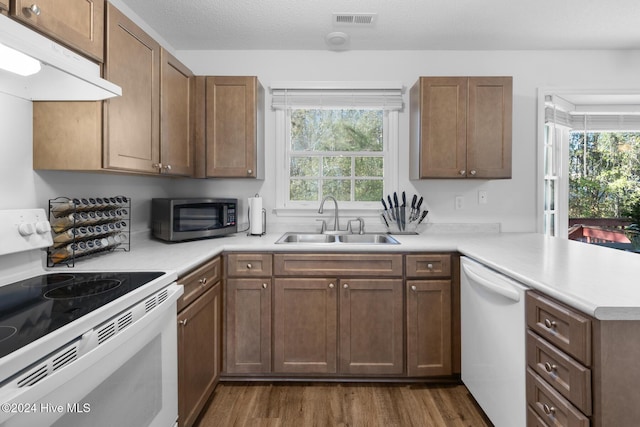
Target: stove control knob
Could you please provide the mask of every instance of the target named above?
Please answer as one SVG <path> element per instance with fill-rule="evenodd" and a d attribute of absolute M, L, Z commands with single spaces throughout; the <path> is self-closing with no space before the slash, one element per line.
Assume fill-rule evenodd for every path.
<path fill-rule="evenodd" d="M 34 234 L 35 230 L 34 225 L 31 223 L 22 223 L 18 225 L 18 230 L 20 234 L 21 235 L 26 237 L 31 235 Z"/>
<path fill-rule="evenodd" d="M 51 231 L 51 227 L 49 222 L 47 221 L 39 221 L 35 223 L 35 229 L 38 234 L 44 234 Z"/>

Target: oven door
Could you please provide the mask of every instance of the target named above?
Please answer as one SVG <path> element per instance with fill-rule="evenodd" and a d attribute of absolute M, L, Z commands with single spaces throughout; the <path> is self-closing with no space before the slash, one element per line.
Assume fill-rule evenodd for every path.
<path fill-rule="evenodd" d="M 182 293 L 182 286 L 173 284 L 81 336 L 47 358 L 14 377 L 0 389 L 2 408 L 0 412 L 0 425 L 4 427 L 23 426 L 89 426 L 174 427 L 177 420 L 177 353 L 176 300 Z"/>

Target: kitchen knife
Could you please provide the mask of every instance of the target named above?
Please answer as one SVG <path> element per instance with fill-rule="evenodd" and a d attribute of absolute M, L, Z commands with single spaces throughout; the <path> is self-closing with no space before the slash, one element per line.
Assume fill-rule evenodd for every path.
<path fill-rule="evenodd" d="M 395 218 L 393 212 L 393 205 L 392 200 L 390 195 L 387 195 L 387 197 L 389 205 L 389 214 L 392 221 L 395 221 Z"/>
<path fill-rule="evenodd" d="M 383 220 L 386 225 L 386 226 L 389 231 L 389 224 L 384 214 L 381 214 L 381 216 Z"/>
<path fill-rule="evenodd" d="M 397 192 L 394 192 L 393 198 L 394 202 L 394 207 L 396 218 L 397 225 L 399 230 L 402 230 L 401 223 L 400 213 L 399 208 L 399 204 Z"/>
<path fill-rule="evenodd" d="M 384 208 L 384 210 L 382 214 L 383 218 L 384 220 L 385 218 L 385 223 L 387 223 L 387 228 L 388 226 L 388 224 L 386 219 L 385 214 L 390 218 L 391 218 L 386 204 L 384 200 L 384 198 L 382 198 L 381 201 Z"/>
<path fill-rule="evenodd" d="M 411 204 L 411 209 L 409 217 L 409 222 L 411 222 L 416 214 L 416 211 L 415 206 L 416 208 L 417 195 L 415 194 L 414 193 Z"/>
<path fill-rule="evenodd" d="M 428 213 L 428 210 L 425 210 L 422 214 L 417 224 L 418 225 L 424 220 Z"/>
<path fill-rule="evenodd" d="M 401 216 L 401 227 L 403 231 L 405 230 L 406 220 L 406 195 L 404 191 L 402 193 L 402 197 Z"/>

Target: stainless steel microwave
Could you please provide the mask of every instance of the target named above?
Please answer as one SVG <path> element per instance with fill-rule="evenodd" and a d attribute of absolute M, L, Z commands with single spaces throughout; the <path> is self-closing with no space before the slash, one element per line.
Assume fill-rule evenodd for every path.
<path fill-rule="evenodd" d="M 237 209 L 237 199 L 215 198 L 187 198 L 183 199 L 167 198 L 153 198 L 152 203 L 152 232 L 155 237 L 168 241 L 178 241 L 208 238 L 237 233 L 236 215 Z"/>

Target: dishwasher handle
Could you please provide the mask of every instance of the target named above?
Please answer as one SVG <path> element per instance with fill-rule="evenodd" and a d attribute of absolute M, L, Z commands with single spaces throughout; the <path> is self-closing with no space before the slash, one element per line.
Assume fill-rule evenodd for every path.
<path fill-rule="evenodd" d="M 494 293 L 498 294 L 515 302 L 520 302 L 520 293 L 510 285 L 504 281 L 501 277 L 494 273 L 489 273 L 495 277 L 500 279 L 498 280 L 492 280 L 489 278 L 483 277 L 482 272 L 476 270 L 467 263 L 462 262 L 462 267 L 466 275 L 477 284 Z"/>

